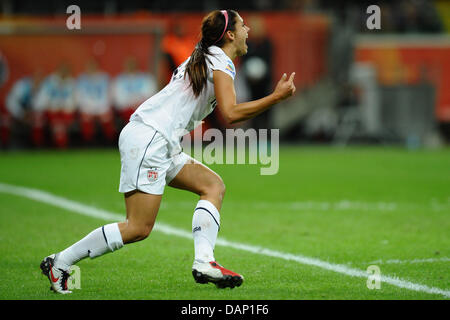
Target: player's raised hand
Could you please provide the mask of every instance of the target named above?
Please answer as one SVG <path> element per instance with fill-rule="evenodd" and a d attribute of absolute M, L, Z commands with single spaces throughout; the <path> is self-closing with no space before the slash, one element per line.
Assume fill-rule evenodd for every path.
<path fill-rule="evenodd" d="M 295 72 L 293 72 L 288 79 L 286 73 L 283 74 L 276 87 L 274 91 L 274 93 L 280 101 L 281 100 L 286 99 L 294 94 L 296 90 L 296 88 L 293 82 L 295 76 Z"/>

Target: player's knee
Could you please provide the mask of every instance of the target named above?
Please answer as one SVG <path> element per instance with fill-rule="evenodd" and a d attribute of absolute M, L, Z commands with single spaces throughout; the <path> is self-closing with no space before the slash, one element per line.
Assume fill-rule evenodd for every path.
<path fill-rule="evenodd" d="M 153 224 L 149 225 L 141 226 L 139 234 L 139 236 L 141 239 L 142 240 L 148 237 L 150 234 L 153 228 Z"/>
<path fill-rule="evenodd" d="M 207 186 L 206 187 L 206 193 L 221 200 L 224 198 L 226 189 L 225 185 L 223 181 L 219 176 L 218 178 L 213 181 Z"/>
<path fill-rule="evenodd" d="M 221 199 L 223 199 L 225 195 L 226 191 L 226 187 L 223 181 L 221 179 L 221 182 L 219 192 Z"/>
<path fill-rule="evenodd" d="M 135 226 L 132 228 L 133 230 L 134 241 L 140 241 L 146 239 L 150 234 L 153 228 L 153 225 L 155 224 L 144 224 L 146 225 L 141 225 Z"/>

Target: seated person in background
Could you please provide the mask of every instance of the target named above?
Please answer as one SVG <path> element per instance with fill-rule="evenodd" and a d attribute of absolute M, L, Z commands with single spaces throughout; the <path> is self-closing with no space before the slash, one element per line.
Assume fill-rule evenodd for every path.
<path fill-rule="evenodd" d="M 109 93 L 109 77 L 106 73 L 99 70 L 97 62 L 94 59 L 87 62 L 86 71 L 79 76 L 76 85 L 76 102 L 80 115 L 80 119 L 81 135 L 84 142 L 92 142 L 95 135 L 95 122 L 98 121 L 102 129 L 103 135 L 109 142 L 113 142 L 115 138 L 116 133 L 114 125 L 114 118 Z"/>
<path fill-rule="evenodd" d="M 63 62 L 55 72 L 46 78 L 40 90 L 36 99 L 36 108 L 46 113 L 47 115 L 53 142 L 57 148 L 66 148 L 69 143 L 69 138 L 68 131 L 75 121 L 76 104 L 75 101 L 75 82 L 71 75 L 69 66 Z"/>
<path fill-rule="evenodd" d="M 10 116 L 8 112 L 4 103 L 0 103 L 0 147 L 7 147 L 9 143 L 9 138 Z M 5 85 L 9 77 L 9 70 L 7 60 L 0 49 L 0 89 Z"/>
<path fill-rule="evenodd" d="M 124 67 L 124 71 L 115 78 L 112 88 L 113 103 L 116 111 L 122 123 L 122 126 L 128 122 L 131 115 L 140 104 L 154 94 L 157 90 L 157 84 L 154 78 L 151 74 L 138 71 L 136 58 L 130 57 L 125 62 Z"/>
<path fill-rule="evenodd" d="M 43 77 L 41 70 L 37 70 L 30 76 L 26 76 L 18 80 L 11 89 L 6 98 L 6 107 L 9 115 L 8 130 L 12 132 L 12 139 L 21 146 L 28 146 L 32 141 L 33 145 L 39 146 L 43 144 L 44 137 L 42 127 L 43 129 L 43 119 L 40 119 L 39 111 L 36 110 L 35 102 L 37 93 L 42 83 Z"/>

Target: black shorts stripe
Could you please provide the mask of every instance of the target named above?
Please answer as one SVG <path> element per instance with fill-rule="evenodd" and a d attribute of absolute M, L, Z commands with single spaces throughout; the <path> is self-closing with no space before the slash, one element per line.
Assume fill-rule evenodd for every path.
<path fill-rule="evenodd" d="M 156 130 L 153 136 L 147 146 L 144 152 L 144 154 L 142 158 L 139 166 L 137 171 L 136 188 L 137 190 L 138 188 L 139 172 L 146 154 L 146 152 L 148 148 L 151 144 L 157 132 Z"/>
<path fill-rule="evenodd" d="M 209 213 L 217 225 L 218 226 L 218 230 L 220 230 L 220 226 L 219 224 L 212 213 L 207 209 L 203 207 L 197 207 L 194 211 L 194 212 L 200 209 L 204 210 Z"/>

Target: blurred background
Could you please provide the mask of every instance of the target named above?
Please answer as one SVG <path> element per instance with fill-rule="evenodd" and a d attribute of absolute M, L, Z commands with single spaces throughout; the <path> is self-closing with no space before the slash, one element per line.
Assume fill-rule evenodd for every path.
<path fill-rule="evenodd" d="M 250 28 L 247 55 L 235 62 L 238 70 L 235 85 L 239 102 L 260 98 L 270 93 L 283 73 L 296 72 L 297 95 L 255 118 L 238 126 L 245 128 L 280 128 L 280 138 L 284 143 L 346 145 L 354 144 L 399 145 L 408 148 L 438 148 L 449 144 L 450 135 L 450 1 L 404 0 L 395 1 L 269 0 L 206 0 L 150 1 L 128 0 L 64 1 L 0 0 L 0 144 L 2 149 L 48 148 L 115 147 L 121 129 L 137 106 L 167 84 L 174 69 L 190 55 L 199 38 L 201 18 L 212 9 L 236 9 Z M 380 29 L 369 29 L 367 7 L 374 4 L 380 7 Z M 77 5 L 81 11 L 80 29 L 68 29 L 66 23 L 73 13 L 66 10 L 71 5 Z M 204 129 L 211 127 L 226 129 L 226 124 L 216 109 L 207 119 Z"/>

